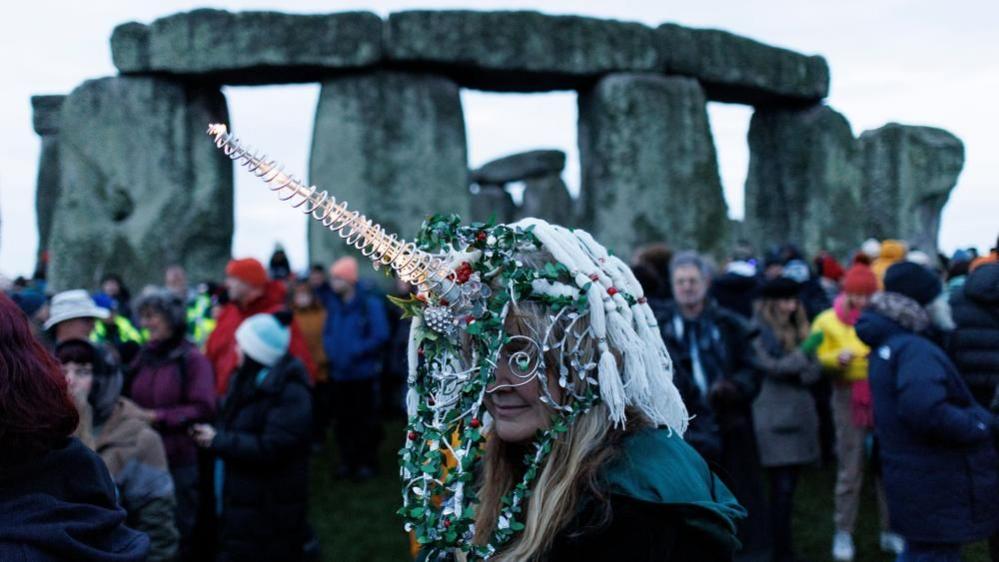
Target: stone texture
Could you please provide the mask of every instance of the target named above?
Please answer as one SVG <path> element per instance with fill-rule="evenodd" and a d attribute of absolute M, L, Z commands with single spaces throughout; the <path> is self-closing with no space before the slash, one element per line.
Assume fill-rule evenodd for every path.
<path fill-rule="evenodd" d="M 510 155 L 489 162 L 472 172 L 471 181 L 482 184 L 504 184 L 529 178 L 534 177 L 560 173 L 565 167 L 566 157 L 565 153 L 559 150 L 549 149 L 547 150 L 535 150 Z"/>
<path fill-rule="evenodd" d="M 421 65 L 448 74 L 462 86 L 497 91 L 540 91 L 577 88 L 608 72 L 619 71 L 651 71 L 657 69 L 658 59 L 653 30 L 641 24 L 574 16 L 554 16 L 532 11 L 503 11 L 487 12 L 460 10 L 443 11 L 404 11 L 389 15 L 386 48 L 387 57 L 396 64 Z"/>
<path fill-rule="evenodd" d="M 501 185 L 491 184 L 483 184 L 478 186 L 478 191 L 471 194 L 469 217 L 470 221 L 483 222 L 493 220 L 497 223 L 509 223 L 515 221 L 517 209 L 510 194 Z"/>
<path fill-rule="evenodd" d="M 413 240 L 424 217 L 432 213 L 457 213 L 467 217 L 469 206 L 468 176 L 465 131 L 458 86 L 449 80 L 436 76 L 384 71 L 333 79 L 323 83 L 317 110 L 310 164 L 310 181 L 405 239 Z M 337 235 L 325 229 L 317 221 L 310 221 L 309 232 L 310 263 L 328 263 L 344 254 L 345 248 Z"/>
<path fill-rule="evenodd" d="M 101 276 L 112 271 L 121 274 L 129 286 L 139 288 L 149 283 L 162 283 L 163 269 L 170 263 L 182 263 L 192 280 L 219 279 L 230 253 L 233 225 L 233 183 L 231 163 L 209 140 L 205 132 L 207 122 L 228 121 L 226 103 L 218 88 L 195 88 L 159 78 L 119 77 L 86 81 L 65 99 L 59 136 L 61 192 L 56 208 L 50 240 L 51 263 L 49 271 L 50 286 L 56 291 L 76 287 L 95 288 Z"/>
<path fill-rule="evenodd" d="M 728 219 L 702 89 L 694 79 L 644 74 L 619 74 L 606 77 L 579 97 L 579 137 L 582 173 L 581 205 L 583 213 L 581 222 L 603 243 L 620 255 L 627 257 L 638 244 L 664 240 L 675 248 L 693 248 L 719 253 L 727 241 Z"/>
<path fill-rule="evenodd" d="M 918 248 L 935 257 L 942 209 L 945 205 L 963 167 L 965 155 L 963 143 L 951 133 L 935 128 L 890 123 L 878 129 L 864 132 L 859 138 L 863 153 L 863 166 L 865 178 L 864 203 L 869 212 L 865 216 L 865 226 L 868 233 L 878 238 L 899 238 L 908 241 L 911 247 Z"/>
<path fill-rule="evenodd" d="M 47 248 L 52 225 L 53 216 L 60 192 L 59 153 L 58 133 L 60 126 L 61 108 L 66 96 L 62 95 L 47 95 L 43 96 L 32 96 L 33 121 L 34 131 L 41 136 L 41 149 L 36 186 L 35 205 L 39 244 L 38 255 Z"/>
<path fill-rule="evenodd" d="M 771 46 L 721 30 L 688 28 L 672 24 L 663 24 L 656 31 L 662 70 L 670 74 L 681 74 L 699 78 L 710 100 L 743 103 L 755 105 L 782 104 L 810 104 L 827 96 L 829 85 L 829 69 L 825 59 L 819 56 L 808 56 L 788 50 Z"/>
<path fill-rule="evenodd" d="M 558 224 L 569 226 L 576 226 L 578 222 L 575 203 L 569 193 L 567 187 L 558 173 L 550 173 L 543 176 L 534 177 L 524 180 L 525 188 L 522 202 L 516 213 L 516 218 L 531 217 L 540 218 Z"/>
<path fill-rule="evenodd" d="M 158 19 L 148 26 L 132 22 L 116 27 L 111 37 L 112 59 L 121 73 L 164 73 L 205 78 L 230 84 L 248 84 L 314 81 L 334 73 L 370 66 L 381 60 L 383 23 L 377 15 L 367 12 L 347 12 L 317 15 L 295 15 L 276 12 L 252 11 L 234 13 L 213 9 L 199 9 Z"/>
<path fill-rule="evenodd" d="M 859 152 L 849 124 L 843 116 L 827 106 L 820 105 L 801 110 L 758 109 L 754 114 L 749 128 L 750 163 L 746 181 L 744 234 L 758 251 L 764 251 L 769 245 L 790 242 L 801 245 L 809 256 L 823 249 L 845 258 L 866 238 L 862 218 L 864 207 L 861 202 L 862 181 L 859 163 Z"/>

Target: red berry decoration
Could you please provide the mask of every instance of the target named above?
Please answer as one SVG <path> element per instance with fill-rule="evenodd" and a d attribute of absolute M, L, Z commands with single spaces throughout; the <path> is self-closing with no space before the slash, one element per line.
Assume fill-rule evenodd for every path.
<path fill-rule="evenodd" d="M 597 273 L 593 273 L 589 275 L 590 280 L 594 282 L 598 281 L 599 280 L 599 276 Z"/>
<path fill-rule="evenodd" d="M 451 519 L 449 518 L 445 518 L 443 521 L 443 525 L 445 528 L 449 528 L 451 525 Z"/>
<path fill-rule="evenodd" d="M 476 240 L 480 242 L 486 241 L 487 239 L 487 235 L 485 231 L 479 231 L 476 235 Z"/>
<path fill-rule="evenodd" d="M 613 287 L 609 287 L 607 290 L 608 295 L 613 296 L 618 293 L 618 291 L 615 287 L 611 286 Z"/>
<path fill-rule="evenodd" d="M 476 318 L 472 315 L 467 315 L 465 318 L 466 325 L 472 323 L 475 319 Z"/>
<path fill-rule="evenodd" d="M 407 436 L 410 441 L 414 441 L 417 439 L 417 435 L 416 432 L 410 431 Z"/>
<path fill-rule="evenodd" d="M 472 428 L 479 428 L 481 424 L 480 420 L 477 418 L 472 418 L 470 424 Z"/>
<path fill-rule="evenodd" d="M 449 302 L 446 298 L 441 298 L 440 303 L 443 306 L 449 306 L 450 303 Z"/>
<path fill-rule="evenodd" d="M 455 271 L 455 278 L 459 284 L 463 284 L 467 282 L 470 278 L 473 272 L 472 266 L 467 262 L 462 262 L 459 266 Z"/>
<path fill-rule="evenodd" d="M 418 356 L 423 357 L 425 352 L 424 353 L 424 349 L 421 347 L 417 349 L 417 352 Z"/>

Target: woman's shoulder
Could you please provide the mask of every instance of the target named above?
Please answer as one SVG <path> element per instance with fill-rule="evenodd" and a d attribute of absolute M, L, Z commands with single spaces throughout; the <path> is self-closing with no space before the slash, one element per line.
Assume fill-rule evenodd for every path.
<path fill-rule="evenodd" d="M 711 540 L 734 544 L 735 520 L 745 517 L 745 510 L 721 481 L 709 468 L 704 460 L 678 433 L 667 428 L 645 428 L 632 433 L 625 437 L 619 452 L 601 474 L 611 496 L 653 505 L 670 512 L 683 514 L 681 518 L 685 526 L 707 532 Z"/>

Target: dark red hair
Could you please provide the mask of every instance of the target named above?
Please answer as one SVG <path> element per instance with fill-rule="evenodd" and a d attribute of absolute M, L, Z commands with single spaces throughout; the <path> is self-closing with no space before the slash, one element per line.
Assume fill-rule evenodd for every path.
<path fill-rule="evenodd" d="M 80 418 L 68 393 L 67 384 L 56 360 L 35 338 L 29 326 L 29 320 L 10 298 L 0 292 L 0 465 L 42 452 L 57 446 L 76 429 Z"/>

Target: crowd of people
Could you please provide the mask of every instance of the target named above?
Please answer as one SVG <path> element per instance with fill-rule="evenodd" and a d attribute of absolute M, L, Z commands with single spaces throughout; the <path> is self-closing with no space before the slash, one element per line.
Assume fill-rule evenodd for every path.
<path fill-rule="evenodd" d="M 148 286 L 133 297 L 120 275 L 108 274 L 94 293 L 81 288 L 47 295 L 43 275 L 14 282 L 0 299 L 0 507 L 26 516 L 0 520 L 0 558 L 7 560 L 318 560 L 319 544 L 307 521 L 310 452 L 325 446 L 332 423 L 338 462 L 333 478 L 367 481 L 381 471 L 377 456 L 383 418 L 404 415 L 409 319 L 387 303 L 385 289 L 361 277 L 358 261 L 348 256 L 295 275 L 283 251 L 277 251 L 267 266 L 252 258 L 230 260 L 222 282 L 190 286 L 182 266 L 167 267 L 162 286 Z M 854 539 L 864 477 L 873 474 L 879 512 L 881 549 L 904 560 L 959 560 L 961 545 L 989 538 L 992 560 L 999 560 L 999 250 L 980 256 L 969 250 L 933 257 L 893 240 L 869 240 L 843 263 L 825 251 L 810 261 L 792 244 L 773 248 L 760 259 L 749 245 L 739 243 L 718 272 L 711 257 L 658 244 L 637 249 L 631 267 L 647 298 L 674 367 L 673 380 L 691 417 L 684 439 L 704 459 L 746 511 L 736 528 L 739 560 L 796 561 L 791 523 L 796 486 L 804 467 L 833 462 L 837 468 L 830 553 L 836 561 L 858 556 Z M 400 281 L 388 293 L 405 299 L 414 289 Z M 73 533 L 54 521 L 70 517 Z"/>

